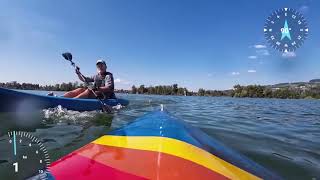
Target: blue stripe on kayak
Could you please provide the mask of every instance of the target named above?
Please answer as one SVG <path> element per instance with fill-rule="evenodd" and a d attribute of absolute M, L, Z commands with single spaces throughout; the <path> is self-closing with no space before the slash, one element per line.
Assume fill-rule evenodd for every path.
<path fill-rule="evenodd" d="M 282 179 L 276 175 L 263 167 L 243 156 L 233 150 L 228 148 L 216 140 L 213 139 L 199 129 L 191 126 L 186 123 L 171 116 L 164 112 L 157 111 L 152 113 L 147 114 L 137 119 L 133 122 L 122 128 L 112 131 L 108 134 L 112 135 L 129 136 L 158 136 L 171 138 L 183 141 L 203 149 L 224 160 L 234 165 L 255 175 L 264 179 Z"/>

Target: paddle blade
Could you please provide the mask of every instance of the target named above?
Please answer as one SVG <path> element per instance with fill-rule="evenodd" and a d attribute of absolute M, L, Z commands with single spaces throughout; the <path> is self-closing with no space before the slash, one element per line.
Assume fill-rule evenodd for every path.
<path fill-rule="evenodd" d="M 72 59 L 72 54 L 70 52 L 66 52 L 61 55 L 65 58 L 63 59 L 65 59 L 69 61 L 73 60 Z"/>

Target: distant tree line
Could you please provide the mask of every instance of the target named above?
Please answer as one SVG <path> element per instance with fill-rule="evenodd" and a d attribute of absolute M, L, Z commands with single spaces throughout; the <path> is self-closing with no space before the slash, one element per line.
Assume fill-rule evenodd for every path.
<path fill-rule="evenodd" d="M 202 88 L 200 88 L 196 94 L 196 95 L 201 96 L 233 96 L 233 90 L 222 90 L 224 91 L 218 90 L 206 90 Z"/>
<path fill-rule="evenodd" d="M 190 91 L 184 87 L 179 87 L 178 84 L 168 85 L 149 86 L 147 87 L 143 85 L 137 86 L 132 86 L 131 90 L 126 90 L 121 89 L 119 90 L 114 90 L 119 93 L 144 94 L 167 95 L 190 96 L 219 96 L 238 97 L 261 98 L 270 98 L 293 99 L 302 99 L 309 98 L 320 99 L 320 82 L 319 84 L 306 87 L 294 86 L 286 86 L 279 88 L 275 88 L 271 86 L 251 85 L 246 86 L 236 85 L 230 90 L 206 90 L 201 88 L 196 92 Z M 64 83 L 52 85 L 45 85 L 43 86 L 38 84 L 26 83 L 21 84 L 14 81 L 15 82 L 0 83 L 0 87 L 3 87 L 12 89 L 35 90 L 58 91 L 69 91 L 80 87 L 84 87 L 83 83 L 74 82 Z"/>
<path fill-rule="evenodd" d="M 307 98 L 320 99 L 320 84 L 313 86 L 308 87 L 290 86 L 278 88 L 272 88 L 272 86 L 250 85 L 247 86 L 235 85 L 233 89 L 229 90 L 206 90 L 202 88 L 199 89 L 198 92 L 194 92 L 190 91 L 185 88 L 177 87 L 179 85 L 175 84 L 171 86 L 152 86 L 146 87 L 143 85 L 138 86 L 140 87 L 133 86 L 129 93 L 136 94 L 147 94 L 170 95 L 175 95 L 198 96 L 218 96 L 237 97 L 260 98 L 269 98 L 292 99 L 303 99 Z"/>
<path fill-rule="evenodd" d="M 311 98 L 320 99 L 320 85 L 308 87 L 309 88 L 296 86 L 292 87 L 290 86 L 278 88 L 273 88 L 269 86 L 253 85 L 244 86 L 236 85 L 234 87 L 232 96 L 235 97 L 240 97 L 261 98 L 271 98 L 292 99 L 300 99 Z"/>
<path fill-rule="evenodd" d="M 186 88 L 178 87 L 178 84 L 174 84 L 172 85 L 161 86 L 163 85 L 156 86 L 152 86 L 146 87 L 144 85 L 140 85 L 137 89 L 137 87 L 133 85 L 131 91 L 132 94 L 150 94 L 167 95 L 192 95 L 192 92 L 189 92 Z"/>
<path fill-rule="evenodd" d="M 32 90 L 37 90 L 56 91 L 69 91 L 75 89 L 79 87 L 83 87 L 85 86 L 81 83 L 76 82 L 72 83 L 71 82 L 52 85 L 45 85 L 43 86 L 38 84 L 26 83 L 18 83 L 14 81 L 13 82 L 1 83 L 0 82 L 0 87 L 8 88 L 13 89 Z"/>

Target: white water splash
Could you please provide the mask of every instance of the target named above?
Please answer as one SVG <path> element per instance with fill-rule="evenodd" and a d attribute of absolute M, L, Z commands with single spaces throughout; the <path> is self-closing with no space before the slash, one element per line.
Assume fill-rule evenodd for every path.
<path fill-rule="evenodd" d="M 54 107 L 56 108 L 51 108 L 43 110 L 44 114 L 44 121 L 50 120 L 54 120 L 57 123 L 64 123 L 72 121 L 72 122 L 76 124 L 79 123 L 84 123 L 88 121 L 88 119 L 93 118 L 96 114 L 97 116 L 98 111 L 90 111 L 80 112 L 76 111 L 68 110 L 59 105 L 60 106 Z"/>
<path fill-rule="evenodd" d="M 54 108 L 45 109 L 43 110 L 44 116 L 44 121 L 48 120 L 49 119 L 53 119 L 61 123 L 65 121 L 66 120 L 79 121 L 83 121 L 92 118 L 97 115 L 97 114 L 102 112 L 101 110 L 93 111 L 85 111 L 83 112 L 68 110 L 60 105 Z M 120 104 L 116 104 L 118 105 L 112 107 L 112 109 L 116 112 L 125 107 Z"/>
<path fill-rule="evenodd" d="M 123 106 L 119 103 L 120 104 L 116 104 L 118 105 L 111 107 L 115 110 L 119 110 L 125 107 Z"/>

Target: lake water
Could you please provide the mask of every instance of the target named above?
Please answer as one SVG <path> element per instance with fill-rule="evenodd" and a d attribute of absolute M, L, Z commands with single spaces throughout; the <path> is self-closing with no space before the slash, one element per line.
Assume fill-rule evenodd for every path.
<path fill-rule="evenodd" d="M 295 100 L 261 99 L 215 97 L 194 97 L 139 95 L 132 95 L 118 94 L 119 97 L 131 100 L 129 106 L 119 110 L 111 116 L 96 112 L 86 112 L 82 113 L 60 109 L 53 109 L 43 110 L 35 119 L 32 115 L 33 123 L 17 121 L 17 115 L 0 114 L 0 139 L 6 136 L 5 131 L 17 129 L 28 131 L 43 141 L 49 152 L 52 161 L 56 160 L 62 156 L 86 144 L 104 134 L 110 130 L 124 125 L 146 113 L 160 108 L 160 104 L 164 104 L 166 110 L 175 116 L 201 129 L 214 138 L 250 158 L 265 167 L 277 173 L 286 179 L 320 179 L 320 100 Z M 24 117 L 21 119 L 27 119 L 31 117 Z"/>

